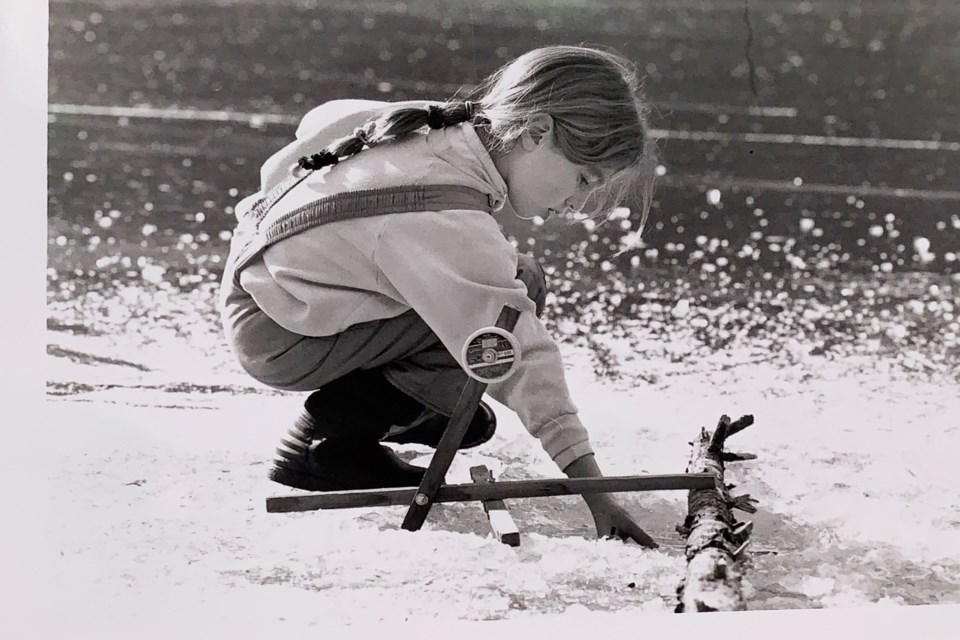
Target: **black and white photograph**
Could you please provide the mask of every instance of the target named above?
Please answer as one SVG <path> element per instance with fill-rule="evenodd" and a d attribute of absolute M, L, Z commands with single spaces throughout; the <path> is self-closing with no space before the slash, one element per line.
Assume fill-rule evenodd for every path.
<path fill-rule="evenodd" d="M 44 428 L 18 453 L 46 477 L 42 506 L 50 515 L 44 566 L 63 612 L 42 621 L 65 637 L 150 637 L 157 629 L 190 628 L 179 637 L 240 637 L 254 629 L 298 636 L 376 624 L 395 634 L 416 625 L 489 622 L 488 633 L 529 638 L 541 622 L 649 636 L 691 617 L 721 620 L 732 631 L 769 612 L 857 612 L 851 628 L 826 637 L 852 638 L 888 613 L 960 606 L 960 9 L 956 0 L 372 0 L 50 0 L 39 74 L 45 77 L 45 288 L 42 368 Z M 796 631 L 796 617 L 784 617 L 779 634 Z"/>

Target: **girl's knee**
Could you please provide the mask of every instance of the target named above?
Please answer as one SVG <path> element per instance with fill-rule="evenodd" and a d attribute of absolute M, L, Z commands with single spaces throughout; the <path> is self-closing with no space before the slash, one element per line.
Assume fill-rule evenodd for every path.
<path fill-rule="evenodd" d="M 547 286 L 545 273 L 538 261 L 532 256 L 525 254 L 518 254 L 518 265 L 517 278 L 523 282 L 527 288 L 528 296 L 536 304 L 536 313 L 538 317 L 542 315 L 545 306 Z"/>

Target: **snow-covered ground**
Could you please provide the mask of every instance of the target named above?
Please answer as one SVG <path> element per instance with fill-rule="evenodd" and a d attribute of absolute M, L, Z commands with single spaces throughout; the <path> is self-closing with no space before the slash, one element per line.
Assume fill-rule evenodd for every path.
<path fill-rule="evenodd" d="M 54 599 L 68 603 L 76 619 L 103 625 L 148 624 L 169 615 L 179 620 L 227 618 L 239 627 L 282 620 L 297 627 L 403 621 L 518 620 L 565 612 L 669 613 L 685 565 L 675 527 L 686 513 L 684 491 L 620 495 L 662 547 L 656 551 L 594 538 L 588 510 L 576 497 L 508 501 L 523 536 L 519 549 L 493 540 L 478 504 L 437 505 L 420 533 L 401 531 L 403 507 L 282 514 L 266 514 L 264 498 L 293 492 L 265 480 L 268 461 L 302 396 L 272 392 L 249 379 L 232 361 L 213 324 L 187 313 L 172 323 L 177 310 L 167 306 L 167 320 L 148 333 L 127 317 L 120 324 L 141 330 L 96 333 L 64 316 L 48 323 L 46 437 L 38 448 L 46 472 L 47 559 Z M 955 463 L 960 445 L 960 386 L 955 375 L 910 369 L 898 361 L 801 355 L 790 364 L 756 361 L 726 350 L 680 367 L 670 358 L 631 359 L 622 342 L 598 335 L 623 372 L 616 380 L 596 377 L 595 350 L 564 344 L 570 382 L 606 474 L 681 473 L 689 454 L 688 442 L 701 426 L 713 427 L 720 415 L 754 414 L 757 424 L 731 439 L 730 448 L 755 453 L 758 460 L 728 466 L 727 479 L 759 501 L 745 587 L 750 609 L 770 609 L 960 603 L 960 470 Z M 500 426 L 494 440 L 476 450 L 459 454 L 447 481 L 467 481 L 467 468 L 482 462 L 502 479 L 561 475 L 509 410 L 497 405 Z M 407 446 L 405 457 L 427 463 L 429 449 Z"/>

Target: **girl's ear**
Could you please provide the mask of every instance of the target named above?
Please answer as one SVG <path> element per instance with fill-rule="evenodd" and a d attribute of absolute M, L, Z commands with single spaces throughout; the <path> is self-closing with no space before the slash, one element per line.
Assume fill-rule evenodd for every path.
<path fill-rule="evenodd" d="M 553 118 L 549 114 L 543 113 L 537 113 L 529 119 L 525 128 L 521 135 L 521 144 L 526 151 L 532 151 L 543 144 L 550 139 L 554 126 Z"/>

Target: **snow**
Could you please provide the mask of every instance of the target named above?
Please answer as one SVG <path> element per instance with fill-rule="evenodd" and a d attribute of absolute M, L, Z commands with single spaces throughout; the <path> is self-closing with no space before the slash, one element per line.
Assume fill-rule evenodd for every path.
<path fill-rule="evenodd" d="M 44 592 L 65 605 L 56 621 L 65 628 L 153 624 L 159 618 L 175 624 L 228 617 L 239 629 L 280 622 L 293 628 L 347 624 L 481 620 L 519 621 L 562 614 L 569 620 L 610 611 L 622 616 L 671 612 L 685 563 L 675 527 L 685 516 L 685 492 L 619 494 L 622 501 L 662 546 L 656 551 L 594 538 L 590 513 L 578 497 L 506 501 L 522 535 L 520 548 L 506 547 L 492 538 L 482 508 L 476 504 L 437 504 L 421 532 L 402 532 L 403 507 L 267 515 L 264 498 L 295 492 L 265 480 L 269 458 L 302 398 L 261 387 L 236 367 L 214 324 L 169 304 L 160 320 L 151 309 L 169 302 L 162 289 L 143 296 L 129 290 L 96 303 L 103 323 L 120 322 L 127 330 L 101 333 L 72 330 L 67 318 L 48 332 L 46 431 L 41 454 L 46 477 L 44 534 L 35 544 L 49 578 Z M 830 358 L 811 355 L 810 343 L 797 341 L 785 361 L 758 360 L 755 353 L 730 348 L 694 358 L 679 339 L 670 345 L 612 333 L 561 346 L 571 387 L 606 475 L 683 472 L 692 436 L 722 415 L 754 414 L 757 423 L 730 440 L 730 449 L 755 453 L 757 460 L 728 465 L 727 480 L 759 501 L 755 527 L 744 577 L 750 610 L 960 603 L 960 495 L 956 452 L 960 447 L 960 383 L 953 377 L 877 354 Z M 500 425 L 492 442 L 456 457 L 447 481 L 467 482 L 469 466 L 485 463 L 501 480 L 562 475 L 512 413 L 494 402 Z M 426 465 L 431 450 L 410 444 L 397 449 L 409 460 Z M 598 353 L 619 374 L 598 378 Z M 121 319 L 108 311 L 116 305 L 139 311 Z M 677 317 L 677 305 L 661 310 Z"/>

